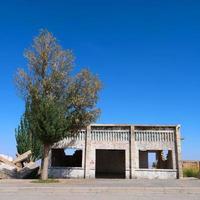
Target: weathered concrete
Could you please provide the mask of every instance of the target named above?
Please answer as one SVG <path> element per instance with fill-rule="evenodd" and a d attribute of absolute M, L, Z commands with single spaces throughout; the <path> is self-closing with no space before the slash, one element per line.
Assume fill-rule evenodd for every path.
<path fill-rule="evenodd" d="M 177 171 L 172 169 L 173 170 L 169 169 L 168 170 L 166 169 L 137 169 L 139 170 L 135 170 L 135 176 L 138 178 L 155 179 L 176 179 L 177 173 Z"/>
<path fill-rule="evenodd" d="M 72 167 L 74 168 L 66 167 L 53 167 L 49 169 L 49 178 L 58 178 L 62 177 L 63 178 L 67 178 L 71 177 L 72 178 L 84 178 L 84 170 L 85 169 L 81 168 L 76 167 L 78 168 Z"/>
<path fill-rule="evenodd" d="M 82 166 L 78 168 L 73 167 L 69 168 L 63 166 L 59 168 L 58 166 L 55 167 L 51 166 L 51 152 L 48 159 L 50 160 L 49 171 L 50 177 L 63 178 L 78 178 L 82 177 L 89 178 L 95 178 L 96 170 L 97 169 L 96 154 L 96 150 L 123 150 L 125 153 L 125 178 L 159 178 L 161 179 L 182 178 L 181 151 L 181 145 L 180 126 L 166 125 L 148 125 L 104 124 L 92 124 L 72 138 L 68 138 L 55 144 L 52 148 L 77 148 L 82 150 Z M 150 170 L 148 164 L 148 152 L 156 152 L 157 161 L 156 166 L 159 170 Z M 110 159 L 110 163 L 109 167 L 111 175 L 115 172 L 116 163 Z M 166 150 L 169 152 L 167 160 L 163 160 L 162 152 Z M 141 168 L 146 170 L 142 171 Z M 99 161 L 97 165 L 100 165 Z"/>

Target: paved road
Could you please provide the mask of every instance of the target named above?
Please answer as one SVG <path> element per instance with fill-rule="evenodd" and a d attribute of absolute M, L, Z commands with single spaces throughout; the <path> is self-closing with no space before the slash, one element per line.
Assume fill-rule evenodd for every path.
<path fill-rule="evenodd" d="M 73 200 L 127 200 L 131 199 L 136 200 L 200 200 L 200 180 L 195 179 L 179 180 L 112 180 L 108 179 L 88 180 L 82 180 L 62 180 L 58 183 L 50 184 L 46 184 L 32 183 L 31 180 L 0 180 L 0 200 L 67 200 L 65 199 Z"/>

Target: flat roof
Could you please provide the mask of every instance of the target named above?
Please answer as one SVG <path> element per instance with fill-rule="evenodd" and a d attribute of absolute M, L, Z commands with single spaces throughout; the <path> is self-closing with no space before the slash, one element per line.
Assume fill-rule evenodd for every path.
<path fill-rule="evenodd" d="M 167 125 L 159 124 L 99 124 L 95 123 L 90 125 L 91 126 L 131 126 L 146 127 L 171 127 L 176 128 L 174 127 L 179 127 L 182 126 L 178 124 L 176 125 L 169 125 L 165 124 Z"/>

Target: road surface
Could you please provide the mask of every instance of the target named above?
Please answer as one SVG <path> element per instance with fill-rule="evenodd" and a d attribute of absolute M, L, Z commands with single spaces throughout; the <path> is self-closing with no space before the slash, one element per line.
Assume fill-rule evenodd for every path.
<path fill-rule="evenodd" d="M 33 183 L 32 180 L 0 180 L 0 200 L 68 200 L 66 199 L 73 200 L 200 200 L 200 180 L 194 179 L 172 180 L 139 180 L 107 179 L 93 179 L 89 180 L 77 179 L 68 179 L 64 180 L 60 180 L 59 183 L 51 183 L 45 184 L 37 183 Z"/>

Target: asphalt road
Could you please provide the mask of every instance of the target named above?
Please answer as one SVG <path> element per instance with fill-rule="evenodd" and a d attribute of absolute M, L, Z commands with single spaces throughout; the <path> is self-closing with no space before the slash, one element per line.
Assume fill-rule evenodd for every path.
<path fill-rule="evenodd" d="M 38 183 L 34 183 L 30 180 L 0 180 L 0 200 L 67 200 L 65 199 L 74 200 L 122 200 L 127 200 L 131 199 L 136 200 L 200 200 L 200 180 L 194 179 L 172 180 L 122 180 L 117 179 L 113 180 L 108 179 L 88 180 L 75 180 L 70 179 L 66 180 L 62 180 L 58 183 L 44 184 Z"/>

